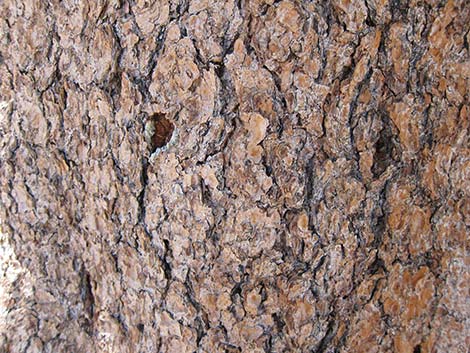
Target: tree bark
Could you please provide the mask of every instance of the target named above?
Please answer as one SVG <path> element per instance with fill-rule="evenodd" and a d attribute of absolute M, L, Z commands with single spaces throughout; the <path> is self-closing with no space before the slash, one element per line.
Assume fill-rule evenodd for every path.
<path fill-rule="evenodd" d="M 260 0 L 58 1 L 0 1 L 0 222 L 0 352 L 467 352 L 470 345 L 469 266 L 468 238 L 470 223 L 470 52 L 470 3 L 466 1 L 336 0 L 328 1 Z"/>

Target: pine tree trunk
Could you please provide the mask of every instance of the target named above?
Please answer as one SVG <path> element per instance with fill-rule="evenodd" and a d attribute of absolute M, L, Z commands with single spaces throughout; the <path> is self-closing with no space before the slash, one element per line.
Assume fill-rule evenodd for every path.
<path fill-rule="evenodd" d="M 5 0 L 0 3 L 0 338 L 0 352 L 467 352 L 470 341 L 470 272 L 468 242 L 470 222 L 470 52 L 470 5 L 469 1 L 334 0 L 330 1 L 258 0 L 61 1 Z"/>

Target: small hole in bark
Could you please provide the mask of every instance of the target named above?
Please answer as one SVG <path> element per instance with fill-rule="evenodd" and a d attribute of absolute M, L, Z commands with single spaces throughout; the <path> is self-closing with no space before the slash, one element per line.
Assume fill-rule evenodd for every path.
<path fill-rule="evenodd" d="M 386 169 L 391 162 L 391 150 L 392 146 L 391 135 L 389 129 L 385 128 L 381 132 L 379 138 L 374 147 L 375 147 L 374 163 L 372 169 L 372 171 L 375 177 L 380 176 Z"/>
<path fill-rule="evenodd" d="M 413 353 L 421 353 L 421 347 L 418 343 L 418 345 L 414 347 Z"/>
<path fill-rule="evenodd" d="M 166 118 L 164 114 L 157 113 L 152 115 L 147 121 L 145 127 L 145 136 L 150 149 L 153 154 L 157 148 L 161 148 L 168 144 L 171 139 L 174 130 L 174 126 L 172 122 Z"/>
<path fill-rule="evenodd" d="M 379 134 L 379 137 L 374 146 L 375 150 L 374 157 L 374 162 L 372 168 L 372 172 L 375 177 L 379 177 L 388 167 L 390 165 L 396 161 L 398 157 L 397 154 L 398 152 L 396 146 L 394 133 L 393 133 L 389 118 L 385 117 L 382 120 L 384 125 L 382 129 Z"/>

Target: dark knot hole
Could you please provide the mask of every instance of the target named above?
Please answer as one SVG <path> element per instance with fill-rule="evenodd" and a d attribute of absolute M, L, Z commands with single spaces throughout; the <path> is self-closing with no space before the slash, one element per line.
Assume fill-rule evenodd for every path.
<path fill-rule="evenodd" d="M 145 128 L 146 139 L 152 153 L 158 148 L 161 148 L 168 144 L 173 134 L 174 128 L 173 124 L 170 120 L 166 118 L 164 114 L 158 113 L 154 114 L 147 120 Z"/>

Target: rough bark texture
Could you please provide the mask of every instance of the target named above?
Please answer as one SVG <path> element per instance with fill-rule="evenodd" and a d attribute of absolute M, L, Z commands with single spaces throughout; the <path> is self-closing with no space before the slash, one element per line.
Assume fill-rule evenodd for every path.
<path fill-rule="evenodd" d="M 364 0 L 304 1 L 282 0 L 60 1 L 4 0 L 0 2 L 0 153 L 1 181 L 0 352 L 467 352 L 470 345 L 469 253 L 470 205 L 470 53 L 470 5 L 469 1 Z"/>

